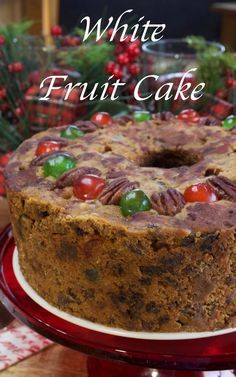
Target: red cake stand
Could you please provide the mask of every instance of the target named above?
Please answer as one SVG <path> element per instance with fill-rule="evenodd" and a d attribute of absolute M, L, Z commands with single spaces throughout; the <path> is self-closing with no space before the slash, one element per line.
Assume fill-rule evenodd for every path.
<path fill-rule="evenodd" d="M 209 334 L 200 338 L 174 338 L 162 339 L 148 338 L 147 333 L 133 333 L 116 329 L 110 331 L 107 327 L 102 331 L 95 330 L 101 326 L 84 321 L 91 325 L 82 326 L 60 317 L 45 308 L 32 299 L 19 282 L 13 265 L 15 244 L 9 225 L 0 235 L 0 299 L 6 307 L 14 316 L 39 333 L 59 343 L 90 355 L 88 359 L 88 372 L 90 377 L 186 377 L 231 377 L 236 376 L 233 370 L 236 366 L 236 330 L 225 333 Z"/>

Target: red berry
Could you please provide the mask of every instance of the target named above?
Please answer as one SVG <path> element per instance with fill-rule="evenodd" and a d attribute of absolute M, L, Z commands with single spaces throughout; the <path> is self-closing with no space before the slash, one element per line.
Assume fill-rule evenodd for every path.
<path fill-rule="evenodd" d="M 0 35 L 0 46 L 5 44 L 5 37 L 2 35 Z"/>
<path fill-rule="evenodd" d="M 62 38 L 61 42 L 62 46 L 67 46 L 71 47 L 80 45 L 81 43 L 81 41 L 79 37 L 75 36 L 66 36 Z"/>
<path fill-rule="evenodd" d="M 228 94 L 226 89 L 220 89 L 218 90 L 217 90 L 215 94 L 216 96 L 217 97 L 221 99 L 225 99 L 227 98 L 227 94 Z"/>
<path fill-rule="evenodd" d="M 139 65 L 135 63 L 134 63 L 132 64 L 128 67 L 128 69 L 129 73 L 133 76 L 137 76 L 139 75 L 141 70 L 140 65 Z"/>
<path fill-rule="evenodd" d="M 226 69 L 226 77 L 229 78 L 232 76 L 232 72 L 230 68 L 228 66 Z"/>
<path fill-rule="evenodd" d="M 22 72 L 23 68 L 23 64 L 21 62 L 17 62 L 15 63 L 14 64 L 14 69 L 15 73 L 17 73 Z"/>
<path fill-rule="evenodd" d="M 136 86 L 137 85 L 133 83 L 129 83 L 128 86 L 128 90 L 129 94 L 133 94 Z"/>
<path fill-rule="evenodd" d="M 110 87 L 109 85 L 107 89 L 107 93 L 110 97 L 112 95 L 114 88 L 111 84 Z"/>
<path fill-rule="evenodd" d="M 109 40 L 111 37 L 113 33 L 114 28 L 113 30 L 113 28 L 110 28 L 108 29 L 106 35 L 107 33 L 107 39 Z"/>
<path fill-rule="evenodd" d="M 116 65 L 113 70 L 113 74 L 115 79 L 122 79 L 123 77 L 123 72 L 121 68 L 117 65 Z"/>
<path fill-rule="evenodd" d="M 55 25 L 51 27 L 51 35 L 57 37 L 57 36 L 61 36 L 63 34 L 62 27 L 59 25 Z"/>
<path fill-rule="evenodd" d="M 134 41 L 133 43 L 132 43 L 127 46 L 127 50 L 126 50 L 129 56 L 134 57 L 138 57 L 140 54 L 140 49 Z"/>
<path fill-rule="evenodd" d="M 118 55 L 116 59 L 117 63 L 121 65 L 127 65 L 129 62 L 129 55 L 126 53 L 122 53 Z"/>
<path fill-rule="evenodd" d="M 9 105 L 6 103 L 2 103 L 0 106 L 0 111 L 5 112 L 9 109 Z"/>
<path fill-rule="evenodd" d="M 8 71 L 11 73 L 15 72 L 14 71 L 14 63 L 10 63 L 12 64 L 8 64 Z"/>
<path fill-rule="evenodd" d="M 91 121 L 95 122 L 101 125 L 106 125 L 112 122 L 112 118 L 110 114 L 106 112 L 98 112 L 92 115 L 94 116 L 91 117 Z"/>
<path fill-rule="evenodd" d="M 200 119 L 200 117 L 199 115 L 195 110 L 191 109 L 187 109 L 183 110 L 178 114 L 177 119 L 185 122 L 196 123 L 198 123 Z"/>
<path fill-rule="evenodd" d="M 53 141 L 45 141 L 39 142 L 38 146 L 36 150 L 35 155 L 38 156 L 49 153 L 51 152 L 60 150 L 61 146 L 58 142 L 51 140 Z"/>
<path fill-rule="evenodd" d="M 141 44 L 140 39 L 136 39 L 136 40 L 132 42 L 132 43 L 138 47 L 140 47 Z"/>
<path fill-rule="evenodd" d="M 113 71 L 115 67 L 115 62 L 111 61 L 110 61 L 106 64 L 105 68 L 105 72 L 110 75 L 114 74 L 113 73 Z"/>
<path fill-rule="evenodd" d="M 129 45 L 131 42 L 132 35 L 129 34 L 124 37 L 125 39 L 122 41 L 119 42 L 124 45 Z"/>
<path fill-rule="evenodd" d="M 4 181 L 4 176 L 2 171 L 0 169 L 0 186 Z"/>
<path fill-rule="evenodd" d="M 7 92 L 5 88 L 0 88 L 0 99 L 5 99 L 7 95 Z"/>
<path fill-rule="evenodd" d="M 11 73 L 18 73 L 22 72 L 22 71 L 24 67 L 22 63 L 20 62 L 14 62 L 16 63 L 12 63 L 8 65 L 8 71 Z"/>
<path fill-rule="evenodd" d="M 234 85 L 234 80 L 232 78 L 228 78 L 226 81 L 226 87 L 229 88 L 233 87 Z"/>
<path fill-rule="evenodd" d="M 199 183 L 191 186 L 187 188 L 186 189 L 184 193 L 184 198 L 186 202 L 208 202 L 208 203 L 217 201 L 218 199 L 215 193 L 211 187 L 208 183 Z"/>
<path fill-rule="evenodd" d="M 23 116 L 24 112 L 22 108 L 21 107 L 17 107 L 14 112 L 17 118 L 18 117 L 19 118 Z"/>
<path fill-rule="evenodd" d="M 115 51 L 115 55 L 118 55 L 124 52 L 123 46 L 120 44 L 116 46 Z"/>
<path fill-rule="evenodd" d="M 97 198 L 100 194 L 104 188 L 106 184 L 106 182 L 104 179 L 92 174 L 88 174 L 80 177 L 75 182 L 73 186 L 73 191 L 75 196 L 79 199 L 84 201 L 87 200 L 93 200 Z"/>
<path fill-rule="evenodd" d="M 73 39 L 74 46 L 78 46 L 81 45 L 81 38 L 78 36 L 74 36 Z"/>
<path fill-rule="evenodd" d="M 230 113 L 232 109 L 231 108 L 231 104 L 230 104 L 226 102 L 222 103 L 218 103 L 214 105 L 211 106 L 210 110 L 211 114 L 212 114 L 221 119 L 223 119 L 227 117 Z"/>

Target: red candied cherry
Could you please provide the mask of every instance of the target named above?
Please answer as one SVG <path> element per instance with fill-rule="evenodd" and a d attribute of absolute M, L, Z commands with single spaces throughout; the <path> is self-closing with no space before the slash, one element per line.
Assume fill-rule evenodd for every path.
<path fill-rule="evenodd" d="M 139 64 L 134 63 L 132 64 L 128 67 L 129 73 L 133 76 L 138 76 L 140 73 L 141 69 Z"/>
<path fill-rule="evenodd" d="M 5 99 L 7 95 L 7 93 L 6 89 L 2 87 L 1 89 L 0 87 L 0 99 Z"/>
<path fill-rule="evenodd" d="M 113 73 L 113 71 L 116 65 L 115 66 L 115 62 L 111 61 L 110 61 L 106 64 L 105 68 L 105 72 L 110 75 L 114 74 Z"/>
<path fill-rule="evenodd" d="M 95 122 L 101 125 L 106 125 L 112 122 L 112 118 L 110 114 L 106 112 L 98 112 L 94 114 L 93 114 L 91 118 L 91 121 Z"/>
<path fill-rule="evenodd" d="M 52 140 L 50 141 L 43 141 L 39 142 L 39 143 L 36 150 L 35 155 L 38 156 L 52 152 L 60 150 L 61 146 L 58 142 Z"/>
<path fill-rule="evenodd" d="M 104 188 L 106 184 L 106 181 L 98 176 L 90 174 L 87 174 L 80 177 L 74 182 L 73 189 L 74 195 L 79 199 L 84 201 L 89 200 L 93 200 L 97 198 L 100 194 Z"/>
<path fill-rule="evenodd" d="M 5 167 L 7 164 L 13 152 L 11 151 L 10 151 L 6 153 L 0 157 L 0 167 Z"/>
<path fill-rule="evenodd" d="M 59 25 L 55 25 L 51 27 L 51 35 L 57 37 L 62 35 L 63 34 L 62 27 Z"/>
<path fill-rule="evenodd" d="M 1 196 L 5 195 L 5 191 L 4 182 L 5 182 L 3 173 L 0 171 L 0 196 Z"/>
<path fill-rule="evenodd" d="M 185 201 L 188 202 L 206 202 L 208 203 L 217 201 L 218 199 L 215 193 L 211 187 L 208 183 L 198 183 L 193 185 L 192 185 L 185 189 L 184 196 Z"/>
<path fill-rule="evenodd" d="M 185 122 L 194 123 L 198 123 L 200 119 L 200 117 L 198 113 L 195 110 L 191 109 L 187 109 L 183 110 L 178 114 L 177 119 Z"/>
<path fill-rule="evenodd" d="M 5 37 L 2 35 L 0 35 L 0 46 L 5 44 Z"/>
<path fill-rule="evenodd" d="M 118 55 L 116 59 L 117 63 L 121 65 L 127 65 L 129 62 L 129 55 L 126 53 L 122 53 Z"/>

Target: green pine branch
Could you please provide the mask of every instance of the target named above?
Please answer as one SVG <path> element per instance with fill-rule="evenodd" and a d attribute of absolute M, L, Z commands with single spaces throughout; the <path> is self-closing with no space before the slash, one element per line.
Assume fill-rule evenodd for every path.
<path fill-rule="evenodd" d="M 14 39 L 15 38 L 23 35 L 27 33 L 30 27 L 32 26 L 33 22 L 29 20 L 24 20 L 26 21 L 20 21 L 22 22 L 7 24 L 9 25 L 0 26 L 0 35 L 2 35 L 5 37 L 6 41 L 7 44 L 12 43 L 12 42 Z"/>
<path fill-rule="evenodd" d="M 235 57 L 232 53 L 228 52 L 223 53 L 219 52 L 217 45 L 213 44 L 209 45 L 206 40 L 202 37 L 194 36 L 190 36 L 186 38 L 186 40 L 191 48 L 192 47 L 196 52 L 196 56 L 198 69 L 197 74 L 199 81 L 207 82 L 206 83 L 207 92 L 214 94 L 219 89 L 225 87 L 225 76 L 227 67 L 231 70 L 234 75 L 236 72 L 236 61 Z"/>

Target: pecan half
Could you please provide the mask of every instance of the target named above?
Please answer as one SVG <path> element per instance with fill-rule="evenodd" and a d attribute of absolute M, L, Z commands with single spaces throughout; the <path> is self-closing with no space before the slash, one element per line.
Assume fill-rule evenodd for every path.
<path fill-rule="evenodd" d="M 115 179 L 111 182 L 107 184 L 102 192 L 99 197 L 100 202 L 105 205 L 108 204 L 115 204 L 115 205 L 119 204 L 121 198 L 123 194 L 127 192 L 135 189 L 139 187 L 139 183 L 137 182 L 130 182 L 127 178 L 123 177 L 118 177 L 120 178 Z"/>
<path fill-rule="evenodd" d="M 212 177 L 207 180 L 208 184 L 212 187 L 216 195 L 219 199 L 225 199 L 231 201 L 236 201 L 236 183 L 235 183 L 226 177 L 224 176 L 216 176 Z"/>
<path fill-rule="evenodd" d="M 116 171 L 112 170 L 108 172 L 106 176 L 107 179 L 113 179 L 123 177 L 126 175 L 125 171 Z"/>
<path fill-rule="evenodd" d="M 174 118 L 175 117 L 173 113 L 168 111 L 163 111 L 153 114 L 153 119 L 156 120 L 164 121 L 168 121 Z"/>
<path fill-rule="evenodd" d="M 66 147 L 68 145 L 68 141 L 60 137 L 54 136 L 45 136 L 40 139 L 40 142 L 50 141 L 54 141 L 58 143 L 61 147 Z"/>
<path fill-rule="evenodd" d="M 182 210 L 186 203 L 183 196 L 180 192 L 175 189 L 170 188 L 170 189 L 160 193 L 153 193 L 151 197 L 151 200 L 152 206 L 160 215 L 173 216 Z"/>
<path fill-rule="evenodd" d="M 199 124 L 207 126 L 219 126 L 221 123 L 221 121 L 215 117 L 210 115 L 209 116 L 201 117 L 200 118 Z"/>
<path fill-rule="evenodd" d="M 62 151 L 58 151 L 54 152 L 50 152 L 39 156 L 35 158 L 31 161 L 31 166 L 42 166 L 46 160 L 51 157 L 55 157 L 59 155 L 62 155 L 68 157 L 75 158 L 74 155 L 73 155 L 70 153 Z"/>
<path fill-rule="evenodd" d="M 96 168 L 92 167 L 83 166 L 69 171 L 60 176 L 56 182 L 56 187 L 61 189 L 69 186 L 72 186 L 75 180 L 76 180 L 81 176 L 87 174 L 91 174 L 99 176 L 102 174 L 100 170 Z"/>
<path fill-rule="evenodd" d="M 96 123 L 89 121 L 82 121 L 80 120 L 74 123 L 81 131 L 82 131 L 86 133 L 90 133 L 95 131 L 100 128 L 104 128 L 102 126 Z"/>
<path fill-rule="evenodd" d="M 134 118 L 130 115 L 121 115 L 123 116 L 116 117 L 114 120 L 114 122 L 118 123 L 119 125 L 126 126 L 128 124 L 133 124 L 134 122 Z"/>

